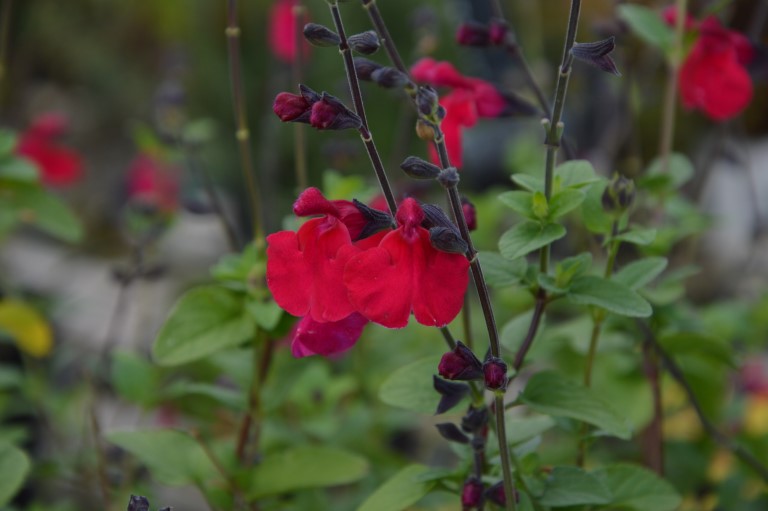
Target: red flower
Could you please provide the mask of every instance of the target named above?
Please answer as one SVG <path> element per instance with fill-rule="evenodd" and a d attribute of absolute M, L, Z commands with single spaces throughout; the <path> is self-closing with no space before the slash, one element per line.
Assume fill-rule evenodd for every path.
<path fill-rule="evenodd" d="M 67 119 L 57 114 L 45 114 L 35 119 L 32 124 L 21 136 L 16 149 L 16 153 L 29 159 L 37 164 L 43 181 L 46 185 L 57 187 L 67 186 L 79 180 L 82 174 L 82 163 L 80 155 L 73 151 L 56 143 L 56 140 L 66 132 L 68 125 Z"/>
<path fill-rule="evenodd" d="M 378 246 L 357 254 L 350 258 L 344 271 L 344 280 L 349 298 L 355 309 L 370 320 L 390 328 L 405 327 L 412 311 L 419 323 L 431 326 L 443 326 L 452 321 L 461 309 L 468 280 L 468 261 L 463 256 L 439 251 L 430 245 L 429 232 L 420 225 L 424 218 L 424 212 L 414 199 L 408 198 L 401 203 L 396 216 L 399 227 L 386 235 Z"/>
<path fill-rule="evenodd" d="M 508 101 L 492 84 L 480 79 L 462 76 L 450 62 L 439 62 L 428 57 L 418 61 L 410 70 L 415 81 L 439 87 L 448 87 L 454 90 L 440 99 L 440 105 L 446 109 L 446 115 L 441 124 L 452 165 L 462 167 L 462 133 L 464 128 L 475 126 L 478 118 L 494 118 L 504 115 L 509 106 Z M 433 162 L 439 164 L 438 152 L 430 145 L 430 155 Z"/>
<path fill-rule="evenodd" d="M 364 327 L 369 321 L 358 313 L 354 313 L 336 322 L 318 322 L 307 316 L 301 319 L 297 324 L 292 334 L 291 345 L 291 350 L 294 357 L 299 358 L 312 355 L 330 356 L 339 354 L 351 348 L 358 340 Z"/>
<path fill-rule="evenodd" d="M 269 43 L 273 53 L 277 58 L 287 63 L 292 63 L 296 56 L 296 23 L 293 9 L 297 4 L 296 0 L 277 0 L 272 7 L 270 13 L 268 32 L 269 38 Z M 302 44 L 303 53 L 305 57 L 309 55 L 309 45 Z M 309 20 L 305 18 L 305 22 Z"/>
<path fill-rule="evenodd" d="M 145 154 L 139 154 L 131 163 L 128 172 L 128 195 L 130 199 L 149 205 L 165 212 L 170 212 L 176 209 L 178 205 L 179 193 L 178 169 L 164 163 L 158 158 Z"/>
<path fill-rule="evenodd" d="M 294 213 L 298 216 L 323 215 L 308 221 L 295 233 L 291 231 L 281 231 L 267 237 L 267 284 L 277 303 L 290 314 L 297 316 L 309 316 L 317 322 L 332 322 L 344 319 L 355 311 L 348 298 L 342 277 L 346 263 L 359 249 L 353 246 L 349 230 L 340 219 L 341 215 L 338 203 L 347 201 L 329 201 L 315 188 L 309 188 L 301 194 L 294 205 Z"/>
<path fill-rule="evenodd" d="M 702 110 L 707 116 L 716 121 L 723 121 L 739 115 L 749 104 L 753 95 L 753 86 L 749 75 L 745 67 L 754 56 L 754 51 L 750 42 L 740 33 L 726 29 L 713 15 L 696 24 L 691 18 L 686 18 L 686 29 L 699 29 L 699 36 L 680 69 L 679 86 L 682 102 L 686 108 Z M 665 10 L 664 17 L 668 23 L 675 23 L 675 11 Z"/>

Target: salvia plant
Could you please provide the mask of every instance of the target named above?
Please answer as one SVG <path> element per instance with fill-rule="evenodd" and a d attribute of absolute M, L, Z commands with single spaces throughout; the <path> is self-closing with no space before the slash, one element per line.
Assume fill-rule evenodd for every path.
<path fill-rule="evenodd" d="M 521 78 L 517 88 L 462 72 L 456 63 L 427 56 L 410 60 L 390 31 L 402 32 L 402 15 L 373 0 L 277 0 L 273 5 L 270 38 L 275 55 L 292 67 L 292 85 L 275 95 L 268 130 L 293 123 L 293 214 L 270 226 L 272 190 L 256 166 L 248 115 L 237 1 L 227 0 L 225 31 L 237 146 L 251 232 L 247 243 L 214 200 L 232 251 L 211 268 L 210 278 L 180 296 L 152 344 L 151 359 L 109 350 L 111 384 L 121 398 L 165 414 L 160 429 L 101 431 L 92 417 L 100 443 L 96 463 L 102 509 L 150 510 L 149 500 L 128 493 L 153 493 L 153 484 L 194 486 L 211 509 L 493 510 L 759 510 L 768 505 L 768 430 L 723 422 L 728 375 L 741 365 L 732 341 L 756 335 L 748 317 L 723 323 L 724 309 L 694 304 L 686 295 L 686 281 L 703 276 L 687 256 L 692 238 L 710 225 L 685 188 L 697 171 L 687 156 L 673 151 L 678 103 L 716 123 L 730 122 L 748 108 L 754 95 L 750 64 L 761 59 L 759 46 L 712 15 L 690 16 L 686 0 L 675 0 L 662 11 L 626 2 L 616 7 L 615 29 L 593 39 L 580 23 L 582 0 L 570 0 L 567 19 L 546 16 L 541 22 L 562 34 L 562 53 L 550 66 L 551 84 L 544 88 L 521 43 L 499 0 L 476 0 L 491 16 L 455 23 L 455 44 L 513 67 Z M 631 51 L 662 62 L 658 152 L 652 157 L 635 156 L 630 166 L 607 157 L 592 163 L 580 150 L 568 112 L 601 101 L 584 83 L 623 88 Z M 129 265 L 114 272 L 120 290 L 164 273 L 146 257 L 168 225 L 178 190 L 157 176 L 158 161 L 142 157 L 135 162 L 135 205 L 125 213 L 124 227 L 134 252 Z M 493 130 L 509 126 L 510 118 L 533 135 L 510 152 L 536 154 L 517 166 L 500 193 L 477 194 L 468 153 L 471 129 L 481 123 Z M 327 171 L 321 181 L 308 170 L 332 165 L 306 158 L 308 138 L 354 141 L 370 162 L 367 181 Z M 14 163 L 17 176 L 1 171 L 0 190 L 19 198 L 22 188 L 45 193 L 37 175 Z M 0 461 L 19 467 L 19 476 L 0 497 L 11 499 L 30 470 L 27 454 L 9 443 Z M 399 112 L 397 162 L 383 156 L 378 135 L 393 123 L 386 112 Z M 768 376 L 743 378 L 745 392 L 768 396 Z M 371 24 L 352 34 L 344 16 L 363 10 Z M 322 57 L 325 68 L 307 80 L 303 73 Z M 0 301 L 0 326 L 13 305 Z M 172 505 L 165 494 L 150 500 Z"/>

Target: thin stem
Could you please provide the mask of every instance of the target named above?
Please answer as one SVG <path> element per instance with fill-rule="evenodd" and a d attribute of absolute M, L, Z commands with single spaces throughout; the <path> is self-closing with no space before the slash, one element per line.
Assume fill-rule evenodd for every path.
<path fill-rule="evenodd" d="M 450 351 L 456 348 L 457 342 L 450 331 L 447 327 L 442 327 L 439 329 Z"/>
<path fill-rule="evenodd" d="M 306 149 L 306 141 L 303 123 L 294 123 L 294 160 L 296 179 L 296 183 L 300 191 L 308 188 L 308 179 Z M 303 59 L 303 27 L 305 16 L 306 8 L 298 2 L 293 7 L 292 12 L 294 17 L 295 31 L 295 46 L 296 50 L 294 60 L 292 64 L 292 77 L 294 84 L 302 83 Z"/>
<path fill-rule="evenodd" d="M 254 239 L 259 247 L 263 246 L 264 230 L 262 221 L 261 204 L 261 198 L 256 182 L 256 177 L 250 145 L 250 136 L 247 119 L 247 113 L 243 88 L 242 71 L 239 40 L 240 36 L 237 14 L 237 0 L 229 0 L 227 11 L 227 26 L 225 32 L 228 50 L 230 77 L 236 126 L 235 136 L 238 143 L 241 162 L 241 167 L 247 186 L 250 211 L 253 223 Z"/>
<path fill-rule="evenodd" d="M 473 337 L 471 329 L 471 303 L 469 297 L 469 295 L 465 294 L 463 307 L 461 312 L 462 316 L 462 321 L 463 331 L 465 342 L 469 349 L 473 350 L 474 346 Z"/>
<path fill-rule="evenodd" d="M 253 451 L 257 451 L 260 438 L 261 424 L 261 391 L 266 380 L 273 357 L 274 349 L 274 342 L 266 337 L 265 333 L 259 328 L 254 339 L 253 354 L 253 365 L 255 370 L 248 397 L 248 409 L 241 422 L 236 449 L 237 459 L 242 463 L 246 462 L 246 452 L 249 445 Z M 259 345 L 263 345 L 260 357 L 258 352 Z"/>
<path fill-rule="evenodd" d="M 658 354 L 654 352 L 650 341 L 646 339 L 643 343 L 644 370 L 651 387 L 653 399 L 653 419 L 644 432 L 645 444 L 647 446 L 643 450 L 647 465 L 659 475 L 663 477 L 664 471 L 663 413 Z"/>
<path fill-rule="evenodd" d="M 376 0 L 361 0 L 363 6 L 366 10 L 375 28 L 381 42 L 390 60 L 397 69 L 410 77 L 409 72 L 402 59 L 390 35 L 386 25 L 376 3 Z"/>
<path fill-rule="evenodd" d="M 541 323 L 544 311 L 548 302 L 545 291 L 541 288 L 537 295 L 533 314 L 529 328 L 525 338 L 522 344 L 516 353 L 513 365 L 514 371 L 519 371 L 523 364 L 526 356 L 535 338 Z"/>
<path fill-rule="evenodd" d="M 661 347 L 649 326 L 641 321 L 637 322 L 645 333 L 648 340 L 670 375 L 683 389 L 701 424 L 708 435 L 719 444 L 730 451 L 762 478 L 764 482 L 768 483 L 768 467 L 745 448 L 718 430 L 715 426 L 706 416 L 696 396 L 686 378 L 682 370 L 671 356 Z"/>
<path fill-rule="evenodd" d="M 0 11 L 0 83 L 1 85 L 8 73 L 8 64 L 7 60 L 9 35 L 10 29 L 10 24 L 12 13 L 13 0 L 4 0 L 1 13 Z"/>
<path fill-rule="evenodd" d="M 504 397 L 504 393 L 495 393 L 495 403 L 494 413 L 496 421 L 496 432 L 501 459 L 506 507 L 507 511 L 517 511 L 516 495 L 511 470 L 511 463 L 508 443 L 506 438 Z"/>
<path fill-rule="evenodd" d="M 685 15 L 687 8 L 687 0 L 676 0 L 676 10 L 677 14 L 675 23 L 672 53 L 669 62 L 668 74 L 664 96 L 661 132 L 659 146 L 659 153 L 662 164 L 662 172 L 667 172 L 673 141 L 675 126 L 675 109 L 680 65 L 682 60 L 682 42 L 684 30 Z"/>
<path fill-rule="evenodd" d="M 198 431 L 192 430 L 190 434 L 197 442 L 206 456 L 228 485 L 232 493 L 244 504 L 248 501 L 242 489 L 239 485 L 236 478 L 229 474 L 222 462 L 200 435 Z M 257 503 L 252 503 L 246 507 L 252 511 L 256 511 L 259 509 Z"/>

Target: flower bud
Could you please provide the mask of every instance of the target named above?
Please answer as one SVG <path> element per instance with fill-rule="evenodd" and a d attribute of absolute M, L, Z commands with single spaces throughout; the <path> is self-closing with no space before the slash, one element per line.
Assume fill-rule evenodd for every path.
<path fill-rule="evenodd" d="M 353 198 L 353 203 L 365 220 L 365 224 L 359 235 L 352 241 L 358 241 L 371 236 L 385 229 L 394 227 L 394 222 L 389 213 L 375 209 Z"/>
<path fill-rule="evenodd" d="M 477 229 L 477 220 L 476 209 L 473 203 L 469 201 L 466 197 L 462 197 L 461 200 L 462 205 L 462 209 L 467 226 L 469 231 L 473 231 Z"/>
<path fill-rule="evenodd" d="M 397 69 L 392 67 L 382 67 L 372 72 L 370 76 L 372 81 L 385 88 L 403 88 L 409 81 L 408 76 Z"/>
<path fill-rule="evenodd" d="M 482 369 L 486 388 L 490 390 L 501 390 L 505 389 L 507 382 L 507 365 L 499 358 L 491 357 L 482 365 Z"/>
<path fill-rule="evenodd" d="M 458 443 L 466 444 L 470 442 L 470 439 L 463 433 L 459 429 L 455 424 L 451 423 L 442 423 L 440 424 L 436 424 L 436 427 L 441 436 L 446 440 Z"/>
<path fill-rule="evenodd" d="M 146 497 L 142 496 L 131 495 L 129 501 L 127 509 L 129 511 L 149 511 L 149 507 L 150 505 L 148 500 Z"/>
<path fill-rule="evenodd" d="M 443 169 L 440 174 L 437 178 L 438 182 L 446 189 L 454 187 L 459 183 L 459 177 L 458 170 L 454 167 L 448 167 Z"/>
<path fill-rule="evenodd" d="M 309 121 L 313 127 L 323 130 L 327 129 L 332 130 L 355 129 L 361 127 L 361 120 L 356 114 L 348 109 L 343 103 L 333 96 L 323 93 L 321 100 L 313 104 Z"/>
<path fill-rule="evenodd" d="M 353 35 L 348 38 L 348 43 L 352 50 L 358 53 L 366 55 L 370 55 L 374 53 L 379 49 L 380 45 L 379 39 L 377 33 L 373 29 L 365 32 Z"/>
<path fill-rule="evenodd" d="M 284 122 L 309 122 L 311 105 L 302 95 L 298 95 L 286 92 L 282 92 L 276 96 L 273 106 L 274 113 Z"/>
<path fill-rule="evenodd" d="M 488 27 L 486 25 L 472 21 L 461 23 L 456 34 L 456 40 L 459 45 L 469 46 L 484 47 L 489 45 L 490 41 L 490 36 Z"/>
<path fill-rule="evenodd" d="M 466 414 L 462 417 L 461 428 L 468 433 L 474 433 L 480 431 L 487 425 L 489 416 L 488 415 L 488 408 L 484 406 L 476 409 L 474 406 L 470 406 Z"/>
<path fill-rule="evenodd" d="M 506 504 L 506 496 L 505 491 L 503 485 L 503 481 L 500 481 L 493 485 L 484 492 L 484 497 L 488 500 L 494 503 L 499 506 L 504 507 Z M 519 502 L 519 495 L 516 489 L 514 492 L 516 502 Z"/>
<path fill-rule="evenodd" d="M 451 380 L 473 380 L 480 379 L 483 375 L 482 365 L 472 351 L 465 345 L 459 341 L 453 351 L 445 353 L 442 357 L 438 367 L 439 374 L 444 378 Z"/>
<path fill-rule="evenodd" d="M 416 103 L 419 109 L 419 113 L 425 116 L 431 116 L 435 115 L 439 106 L 439 98 L 435 89 L 430 86 L 419 86 L 416 96 Z"/>
<path fill-rule="evenodd" d="M 470 387 L 464 383 L 457 383 L 445 380 L 433 374 L 433 387 L 441 396 L 436 410 L 436 414 L 440 414 L 449 410 L 458 404 L 470 391 Z"/>
<path fill-rule="evenodd" d="M 360 80 L 369 81 L 373 80 L 371 76 L 373 72 L 384 67 L 380 64 L 365 58 L 359 57 L 355 57 L 353 61 L 355 69 L 357 75 Z"/>
<path fill-rule="evenodd" d="M 464 509 L 478 508 L 482 504 L 484 487 L 481 481 L 475 478 L 470 478 L 466 480 L 462 489 L 461 498 L 461 502 Z"/>
<path fill-rule="evenodd" d="M 434 128 L 428 123 L 420 119 L 416 123 L 416 131 L 418 138 L 424 141 L 433 141 L 435 135 Z"/>
<path fill-rule="evenodd" d="M 338 46 L 341 41 L 339 35 L 325 26 L 317 23 L 309 23 L 304 26 L 303 33 L 306 40 L 316 46 L 323 47 Z"/>
<path fill-rule="evenodd" d="M 461 237 L 455 228 L 443 227 L 434 227 L 429 230 L 430 242 L 433 247 L 440 251 L 458 254 L 465 254 L 468 249 L 468 245 Z"/>
<path fill-rule="evenodd" d="M 604 71 L 619 76 L 621 75 L 609 54 L 615 49 L 615 38 L 613 36 L 600 41 L 589 43 L 575 43 L 571 49 L 571 53 L 575 58 L 585 62 Z"/>
<path fill-rule="evenodd" d="M 608 184 L 601 198 L 603 207 L 606 212 L 613 213 L 621 213 L 625 211 L 632 205 L 635 195 L 635 185 L 633 180 L 624 177 L 617 173 L 615 173 L 612 179 Z"/>
<path fill-rule="evenodd" d="M 492 20 L 490 24 L 489 31 L 489 36 L 491 44 L 496 45 L 500 45 L 504 44 L 505 40 L 508 30 L 508 25 L 505 21 L 501 20 Z"/>
<path fill-rule="evenodd" d="M 440 168 L 435 165 L 415 156 L 410 156 L 401 163 L 400 168 L 409 176 L 416 179 L 434 179 L 440 174 Z"/>

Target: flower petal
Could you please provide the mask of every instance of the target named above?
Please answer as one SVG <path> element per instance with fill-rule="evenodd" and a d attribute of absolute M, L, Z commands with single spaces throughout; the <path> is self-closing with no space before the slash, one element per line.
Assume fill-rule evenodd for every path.
<path fill-rule="evenodd" d="M 339 354 L 351 348 L 358 340 L 364 327 L 369 322 L 366 318 L 356 312 L 344 318 L 333 322 L 318 322 L 307 316 L 301 319 L 297 324 L 293 332 L 291 342 L 291 348 L 293 356 L 298 358 L 313 355 L 329 356 Z"/>

